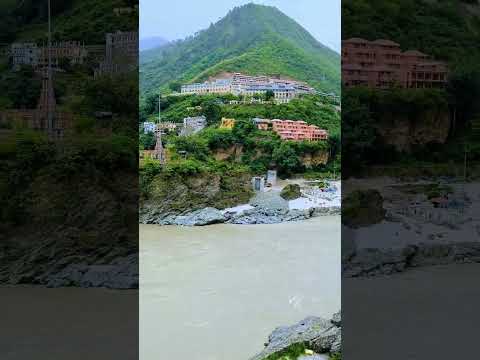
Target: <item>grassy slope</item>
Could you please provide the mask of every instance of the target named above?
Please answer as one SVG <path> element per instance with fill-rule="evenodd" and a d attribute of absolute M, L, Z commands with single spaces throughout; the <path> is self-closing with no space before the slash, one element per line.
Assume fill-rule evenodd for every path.
<path fill-rule="evenodd" d="M 257 104 L 253 105 L 223 105 L 221 115 L 228 118 L 245 119 L 249 119 L 255 117 L 289 119 L 299 119 L 318 126 L 327 130 L 332 134 L 334 133 L 339 134 L 340 130 L 340 115 L 331 104 L 325 103 L 317 96 L 306 96 L 293 100 L 287 104 L 273 105 L 267 104 L 261 105 Z M 163 118 L 170 121 L 181 122 L 184 117 L 200 115 L 202 111 L 189 110 L 190 107 L 199 105 L 202 106 L 215 100 L 214 96 L 207 97 L 189 96 L 178 98 L 178 101 L 162 111 Z M 153 113 L 152 116 L 157 116 Z"/>
<path fill-rule="evenodd" d="M 340 59 L 338 54 L 322 45 L 300 26 L 275 8 L 250 4 L 233 10 L 223 19 L 200 32 L 194 37 L 168 45 L 160 49 L 155 49 L 141 53 L 141 90 L 143 94 L 151 92 L 173 80 L 189 81 L 198 80 L 223 71 L 241 71 L 251 74 L 277 74 L 288 75 L 308 82 L 324 90 L 339 90 L 340 68 Z"/>

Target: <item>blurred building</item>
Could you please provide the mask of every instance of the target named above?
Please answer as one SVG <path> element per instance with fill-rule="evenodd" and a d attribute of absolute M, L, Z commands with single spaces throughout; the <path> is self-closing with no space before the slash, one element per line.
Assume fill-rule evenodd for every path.
<path fill-rule="evenodd" d="M 154 133 L 156 129 L 156 124 L 153 122 L 143 122 L 143 132 L 146 133 Z"/>
<path fill-rule="evenodd" d="M 272 123 L 270 119 L 254 118 L 253 117 L 252 121 L 255 126 L 260 130 L 269 130 L 270 128 Z"/>
<path fill-rule="evenodd" d="M 164 121 L 157 124 L 156 123 L 156 128 L 162 131 L 167 131 L 167 132 L 176 130 L 178 126 L 178 124 L 170 121 Z"/>
<path fill-rule="evenodd" d="M 63 41 L 63 42 L 52 43 L 51 52 L 52 66 L 57 67 L 60 65 L 62 61 L 68 61 L 72 65 L 83 64 L 87 57 L 88 53 L 87 48 L 78 41 Z M 48 66 L 48 46 L 43 46 L 39 48 L 38 61 L 38 67 L 44 67 Z"/>
<path fill-rule="evenodd" d="M 448 69 L 445 63 L 432 60 L 430 56 L 416 50 L 402 51 L 399 44 L 392 41 L 382 39 L 371 41 L 359 38 L 352 38 L 342 41 L 342 82 L 345 87 L 360 86 L 366 86 L 372 88 L 388 88 L 394 86 L 405 88 L 440 88 L 446 86 L 448 75 Z"/>
<path fill-rule="evenodd" d="M 236 121 L 235 119 L 231 118 L 222 118 L 221 121 L 220 128 L 223 129 L 230 129 L 230 130 L 234 128 Z"/>
<path fill-rule="evenodd" d="M 192 135 L 200 131 L 206 127 L 206 117 L 204 116 L 198 116 L 196 117 L 190 117 L 184 118 L 183 123 L 183 127 L 181 131 L 180 135 L 185 136 Z"/>
<path fill-rule="evenodd" d="M 104 75 L 113 75 L 125 73 L 135 70 L 138 66 L 139 39 L 138 32 L 124 32 L 118 31 L 114 33 L 106 33 L 105 60 L 101 62 L 99 67 L 95 72 L 95 78 Z"/>
<path fill-rule="evenodd" d="M 26 128 L 45 133 L 53 140 L 61 139 L 67 130 L 73 128 L 73 114 L 58 110 L 55 97 L 52 80 L 48 76 L 46 69 L 42 72 L 42 87 L 38 103 L 36 109 L 13 109 L 0 112 L 0 127 L 19 128 Z"/>
<path fill-rule="evenodd" d="M 10 50 L 10 56 L 13 68 L 17 68 L 20 66 L 31 66 L 35 68 L 43 68 L 48 66 L 49 58 L 48 46 L 39 46 L 35 43 L 28 42 L 30 43 L 12 43 Z M 64 41 L 62 42 L 53 43 L 50 52 L 51 56 L 52 66 L 57 67 L 64 61 L 68 61 L 71 65 L 79 64 L 83 64 L 87 57 L 88 53 L 86 47 L 77 41 Z"/>
<path fill-rule="evenodd" d="M 10 56 L 13 68 L 17 68 L 20 66 L 31 66 L 36 67 L 38 63 L 39 55 L 39 49 L 36 43 L 13 43 L 10 48 Z"/>

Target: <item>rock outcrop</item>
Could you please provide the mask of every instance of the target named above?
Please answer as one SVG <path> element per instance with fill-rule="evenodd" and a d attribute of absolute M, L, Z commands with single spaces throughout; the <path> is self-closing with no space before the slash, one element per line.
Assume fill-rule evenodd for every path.
<path fill-rule="evenodd" d="M 329 157 L 329 152 L 327 151 L 316 151 L 318 152 L 311 153 L 307 153 L 301 156 L 300 159 L 301 163 L 308 169 L 319 166 L 320 165 L 324 165 L 328 163 Z"/>
<path fill-rule="evenodd" d="M 342 200 L 342 223 L 347 226 L 353 228 L 357 228 L 365 226 L 369 226 L 381 222 L 385 217 L 386 211 L 383 207 L 383 199 L 380 193 L 376 190 L 358 190 L 351 193 Z"/>
<path fill-rule="evenodd" d="M 451 122 L 449 115 L 448 108 L 439 107 L 441 108 L 417 112 L 409 117 L 401 114 L 390 114 L 388 113 L 382 114 L 382 121 L 378 124 L 377 129 L 382 139 L 386 144 L 394 146 L 397 151 L 410 151 L 414 146 L 425 145 L 431 143 L 438 143 L 442 144 L 446 142 L 450 131 Z"/>
<path fill-rule="evenodd" d="M 480 242 L 446 243 L 448 244 L 422 244 L 410 245 L 403 248 L 391 249 L 368 248 L 358 249 L 353 245 L 349 244 L 354 240 L 348 240 L 348 251 L 346 251 L 345 242 L 342 238 L 342 276 L 347 277 L 354 277 L 384 275 L 388 275 L 404 271 L 411 268 L 415 268 L 424 266 L 441 265 L 456 263 L 480 263 Z"/>
<path fill-rule="evenodd" d="M 68 286 L 81 287 L 103 287 L 117 289 L 133 289 L 138 288 L 138 255 L 134 254 L 128 257 L 118 259 L 107 265 L 72 264 L 63 269 L 59 273 L 50 274 L 41 279 L 48 287 L 64 287 Z"/>
<path fill-rule="evenodd" d="M 158 176 L 153 180 L 149 186 L 149 192 L 147 197 L 141 200 L 139 213 L 140 223 L 149 224 L 159 224 L 165 219 L 170 220 L 165 223 L 173 223 L 173 219 L 179 216 L 185 216 L 190 217 L 195 211 L 207 208 L 227 208 L 239 204 L 248 202 L 252 195 L 251 183 L 249 174 L 243 172 L 236 174 L 220 174 L 212 173 L 187 176 Z M 185 221 L 190 221 L 190 219 L 185 219 Z"/>
<path fill-rule="evenodd" d="M 332 320 L 328 320 L 318 317 L 309 317 L 292 326 L 280 327 L 274 330 L 269 337 L 264 350 L 259 354 L 250 359 L 252 360 L 262 360 L 273 354 L 275 354 L 295 344 L 304 344 L 307 348 L 312 350 L 317 354 L 332 354 L 341 352 L 341 313 L 339 312 L 333 316 Z"/>
<path fill-rule="evenodd" d="M 283 188 L 280 194 L 281 197 L 286 200 L 293 200 L 297 199 L 302 196 L 300 185 L 296 184 L 289 184 Z"/>

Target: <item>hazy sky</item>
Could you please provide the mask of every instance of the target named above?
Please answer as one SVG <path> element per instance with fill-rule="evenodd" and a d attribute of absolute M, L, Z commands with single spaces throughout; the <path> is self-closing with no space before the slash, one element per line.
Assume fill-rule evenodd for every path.
<path fill-rule="evenodd" d="M 252 2 L 276 7 L 287 15 L 295 20 L 306 29 L 320 42 L 339 52 L 341 44 L 341 17 L 340 0 L 205 0 L 140 0 L 140 34 L 141 38 L 160 36 L 170 40 L 181 39 L 209 26 L 211 22 L 214 23 L 227 14 L 233 7 Z"/>

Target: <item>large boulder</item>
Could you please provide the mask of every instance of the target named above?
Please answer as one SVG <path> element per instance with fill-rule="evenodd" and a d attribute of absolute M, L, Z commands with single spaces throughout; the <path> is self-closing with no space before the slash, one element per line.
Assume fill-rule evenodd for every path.
<path fill-rule="evenodd" d="M 289 184 L 283 188 L 280 194 L 281 197 L 286 200 L 293 200 L 297 199 L 302 196 L 300 186 L 297 184 Z"/>
<path fill-rule="evenodd" d="M 386 211 L 383 207 L 383 198 L 377 190 L 370 189 L 368 190 L 358 190 L 351 193 L 342 200 L 342 223 L 346 226 L 353 228 L 358 228 L 368 226 L 379 223 L 385 219 Z"/>
<path fill-rule="evenodd" d="M 175 225 L 192 226 L 202 226 L 221 223 L 226 222 L 226 217 L 219 209 L 208 207 L 203 209 L 195 211 L 189 214 L 184 216 L 180 216 L 175 219 Z"/>
<path fill-rule="evenodd" d="M 324 354 L 333 354 L 341 352 L 341 315 L 338 313 L 334 315 L 332 320 L 328 320 L 318 317 L 309 317 L 292 326 L 286 326 L 275 329 L 269 337 L 264 350 L 259 354 L 250 360 L 262 360 L 273 354 L 279 353 L 284 350 L 295 344 L 303 344 L 309 349 L 313 350 L 317 355 Z"/>

